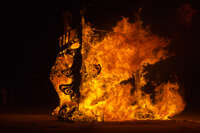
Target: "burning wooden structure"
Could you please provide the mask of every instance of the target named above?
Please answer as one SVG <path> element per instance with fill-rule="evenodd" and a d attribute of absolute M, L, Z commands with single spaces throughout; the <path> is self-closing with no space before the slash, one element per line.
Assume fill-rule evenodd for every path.
<path fill-rule="evenodd" d="M 51 113 L 54 115 L 64 120 L 81 121 L 116 121 L 139 120 L 165 120 L 183 111 L 185 106 L 184 100 L 180 94 L 180 89 L 178 82 L 170 80 L 166 81 L 161 80 L 158 82 L 148 77 L 149 72 L 146 68 L 167 59 L 170 55 L 166 48 L 169 45 L 170 41 L 164 38 L 158 36 L 151 33 L 148 28 L 143 26 L 142 22 L 138 16 L 134 23 L 129 22 L 128 18 L 124 18 L 115 25 L 110 32 L 103 31 L 103 37 L 98 29 L 92 28 L 89 23 L 86 23 L 84 17 L 82 16 L 81 24 L 79 28 L 75 29 L 70 29 L 59 38 L 59 43 L 60 51 L 56 59 L 55 65 L 52 68 L 50 78 L 60 99 L 60 105 Z"/>

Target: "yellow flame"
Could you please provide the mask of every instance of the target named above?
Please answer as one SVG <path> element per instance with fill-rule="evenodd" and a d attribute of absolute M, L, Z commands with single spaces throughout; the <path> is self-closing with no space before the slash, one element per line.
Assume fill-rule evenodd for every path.
<path fill-rule="evenodd" d="M 145 73 L 143 70 L 145 65 L 150 64 L 154 64 L 159 61 L 167 58 L 168 52 L 164 49 L 169 43 L 169 41 L 153 34 L 146 28 L 142 27 L 142 21 L 138 20 L 133 23 L 128 22 L 128 18 L 122 18 L 113 29 L 113 31 L 108 33 L 99 41 L 93 37 L 95 34 L 94 29 L 85 23 L 83 18 L 82 23 L 83 28 L 82 33 L 82 38 L 83 42 L 81 51 L 82 55 L 82 64 L 81 73 L 82 79 L 80 87 L 80 99 L 78 103 L 78 110 L 73 113 L 72 119 L 76 120 L 80 120 L 85 117 L 99 121 L 123 121 L 127 120 L 156 119 L 168 119 L 176 114 L 180 113 L 184 109 L 185 105 L 183 100 L 179 93 L 179 84 L 170 82 L 161 84 L 154 89 L 155 93 L 155 101 L 152 102 L 150 95 L 142 91 L 142 87 L 146 85 L 147 82 L 144 77 Z M 62 105 L 73 103 L 69 95 L 65 95 L 59 88 L 59 85 L 72 83 L 73 78 L 66 77 L 60 72 L 70 68 L 73 63 L 73 55 L 64 54 L 62 57 L 58 57 L 54 66 L 52 67 L 51 80 L 60 98 L 60 105 L 53 111 L 57 115 Z M 135 77 L 135 87 L 129 81 L 125 84 L 121 83 L 131 78 L 131 77 Z M 79 48 L 80 44 L 74 44 L 73 49 Z M 99 74 L 95 66 L 102 67 Z"/>

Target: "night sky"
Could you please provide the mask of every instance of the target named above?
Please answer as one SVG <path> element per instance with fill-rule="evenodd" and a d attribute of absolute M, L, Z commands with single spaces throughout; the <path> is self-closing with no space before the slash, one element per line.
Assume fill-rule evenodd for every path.
<path fill-rule="evenodd" d="M 86 14 L 87 19 L 96 27 L 103 29 L 108 29 L 115 24 L 117 20 L 120 20 L 121 16 L 131 17 L 139 8 L 143 8 L 141 15 L 145 25 L 150 25 L 152 32 L 161 36 L 166 37 L 171 39 L 172 47 L 172 51 L 175 51 L 177 55 L 176 69 L 180 75 L 185 88 L 186 98 L 189 106 L 195 108 L 200 106 L 200 87 L 199 83 L 200 69 L 200 40 L 199 36 L 200 28 L 200 22 L 199 5 L 198 0 L 194 1 L 174 0 L 133 0 L 128 1 L 126 0 L 120 1 L 108 0 L 110 1 L 99 0 L 81 1 L 73 0 L 73 2 L 56 3 L 9 3 L 5 4 L 1 12 L 2 14 L 1 19 L 3 23 L 1 27 L 3 35 L 1 46 L 1 53 L 0 80 L 1 82 L 0 87 L 8 88 L 15 100 L 12 104 L 17 105 L 24 105 L 28 106 L 39 105 L 52 105 L 56 106 L 58 102 L 58 97 L 49 80 L 49 72 L 55 60 L 56 54 L 58 51 L 58 37 L 63 31 L 62 13 L 64 10 L 68 10 L 72 13 L 73 17 L 72 16 L 74 27 L 79 23 L 79 11 L 82 6 L 86 7 L 87 11 Z M 197 13 L 193 16 L 191 24 L 188 27 L 182 24 L 177 10 L 183 3 L 189 3 Z"/>

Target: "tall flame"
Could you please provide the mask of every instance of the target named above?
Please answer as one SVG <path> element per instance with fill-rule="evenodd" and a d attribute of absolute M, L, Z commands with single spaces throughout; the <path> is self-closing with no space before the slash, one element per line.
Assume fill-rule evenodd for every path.
<path fill-rule="evenodd" d="M 79 88 L 80 97 L 79 98 L 76 94 L 70 95 L 70 93 L 64 93 L 60 87 L 63 84 L 72 84 L 74 79 L 73 75 L 71 76 L 66 76 L 65 71 L 69 71 L 73 64 L 75 54 L 68 54 L 65 50 L 61 51 L 62 55 L 57 57 L 55 65 L 52 68 L 50 78 L 60 98 L 60 105 L 54 110 L 53 114 L 59 116 L 66 117 L 71 120 L 85 120 L 108 121 L 142 120 L 143 119 L 161 119 L 163 120 L 168 119 L 176 114 L 180 113 L 185 107 L 184 101 L 179 93 L 180 89 L 178 83 L 167 81 L 157 85 L 153 90 L 155 95 L 153 101 L 150 94 L 143 91 L 144 86 L 149 82 L 145 77 L 148 72 L 144 69 L 146 65 L 151 65 L 168 58 L 168 51 L 165 49 L 169 43 L 169 41 L 151 33 L 148 28 L 142 27 L 142 21 L 138 19 L 134 23 L 130 23 L 127 18 L 122 18 L 111 31 L 113 32 L 108 32 L 102 37 L 97 36 L 94 28 L 91 28 L 82 18 L 82 44 L 81 49 L 82 61 L 80 73 L 81 73 L 81 82 Z M 80 48 L 79 42 L 74 42 L 68 49 L 73 51 Z"/>

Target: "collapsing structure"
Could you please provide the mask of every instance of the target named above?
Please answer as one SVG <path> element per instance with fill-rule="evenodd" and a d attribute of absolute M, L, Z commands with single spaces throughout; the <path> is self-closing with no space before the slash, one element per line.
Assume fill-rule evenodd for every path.
<path fill-rule="evenodd" d="M 66 120 L 79 121 L 116 121 L 156 119 L 167 119 L 183 111 L 185 105 L 182 97 L 180 94 L 180 89 L 178 83 L 175 81 L 156 81 L 148 77 L 149 72 L 146 68 L 155 64 L 168 58 L 169 54 L 166 49 L 169 43 L 169 41 L 151 33 L 148 28 L 143 27 L 141 19 L 136 19 L 134 23 L 129 23 L 128 18 L 124 18 L 116 24 L 112 31 L 103 33 L 92 27 L 87 23 L 85 21 L 83 15 L 79 29 L 70 29 L 59 38 L 59 43 L 60 51 L 57 56 L 55 64 L 52 68 L 50 78 L 60 99 L 60 105 L 51 113 L 59 118 Z"/>

